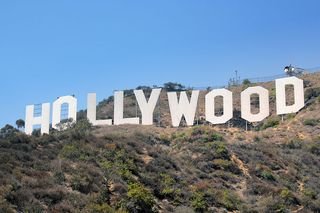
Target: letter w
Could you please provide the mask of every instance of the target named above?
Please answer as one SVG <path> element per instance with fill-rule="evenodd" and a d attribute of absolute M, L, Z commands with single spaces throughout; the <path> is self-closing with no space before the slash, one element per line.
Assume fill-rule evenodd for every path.
<path fill-rule="evenodd" d="M 186 92 L 181 92 L 180 95 L 180 100 L 178 101 L 177 93 L 175 92 L 168 92 L 168 98 L 171 115 L 172 123 L 173 127 L 179 127 L 180 121 L 181 123 L 182 116 L 184 116 L 186 120 L 188 126 L 192 126 L 194 124 L 194 120 L 198 102 L 199 92 L 197 89 L 196 91 L 192 91 L 191 99 L 189 102 Z"/>

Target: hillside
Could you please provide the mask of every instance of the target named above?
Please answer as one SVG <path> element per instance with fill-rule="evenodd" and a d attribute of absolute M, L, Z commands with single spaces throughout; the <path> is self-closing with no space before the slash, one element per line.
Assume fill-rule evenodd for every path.
<path fill-rule="evenodd" d="M 240 92 L 249 85 L 230 88 L 234 93 L 235 118 L 228 124 L 215 126 L 207 125 L 200 119 L 203 115 L 205 91 L 201 91 L 201 97 L 199 103 L 198 123 L 204 125 L 197 125 L 191 128 L 170 128 L 169 109 L 165 92 L 161 94 L 160 109 L 155 114 L 155 126 L 149 127 L 129 125 L 116 126 L 93 127 L 84 119 L 79 119 L 75 125 L 62 132 L 53 131 L 50 135 L 36 136 L 28 136 L 8 126 L 1 129 L 0 148 L 0 212 L 178 212 L 182 213 L 195 212 L 320 212 L 320 95 L 320 73 L 304 75 L 306 107 L 296 114 L 287 115 L 283 119 L 275 114 L 275 103 L 274 82 L 259 83 L 270 91 L 270 108 L 273 114 L 262 123 L 249 124 L 249 131 L 245 131 L 245 122 L 238 117 Z M 98 104 L 98 118 L 112 117 L 113 101 L 112 97 Z M 126 99 L 126 116 L 136 116 L 136 109 L 133 97 L 129 95 Z"/>

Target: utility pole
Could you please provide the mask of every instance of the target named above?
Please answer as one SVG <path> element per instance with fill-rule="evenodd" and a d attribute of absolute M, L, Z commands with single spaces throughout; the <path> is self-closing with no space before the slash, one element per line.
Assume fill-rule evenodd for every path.
<path fill-rule="evenodd" d="M 238 71 L 236 69 L 235 71 L 236 79 L 235 77 L 236 81 L 237 86 L 238 84 Z"/>
<path fill-rule="evenodd" d="M 240 85 L 240 75 L 239 77 L 238 72 L 239 71 L 235 70 L 235 83 L 237 86 Z"/>

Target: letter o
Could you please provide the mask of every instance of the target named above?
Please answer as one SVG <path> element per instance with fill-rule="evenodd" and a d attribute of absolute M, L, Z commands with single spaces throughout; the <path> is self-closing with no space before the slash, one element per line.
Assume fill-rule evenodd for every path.
<path fill-rule="evenodd" d="M 267 117 L 268 117 L 270 112 L 269 109 L 269 91 L 264 88 L 260 86 L 255 86 L 257 87 L 250 87 L 245 90 L 241 93 L 241 117 L 246 120 L 250 122 L 257 122 L 261 121 Z M 259 104 L 260 112 L 256 114 L 252 114 L 251 109 L 251 95 L 253 95 L 254 94 L 258 94 L 259 96 Z"/>

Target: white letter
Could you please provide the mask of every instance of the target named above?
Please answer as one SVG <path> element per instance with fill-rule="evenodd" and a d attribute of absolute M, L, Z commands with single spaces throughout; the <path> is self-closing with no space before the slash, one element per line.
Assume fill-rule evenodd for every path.
<path fill-rule="evenodd" d="M 277 110 L 277 114 L 279 115 L 293 113 L 297 112 L 304 107 L 305 103 L 304 102 L 304 91 L 303 80 L 299 79 L 295 77 L 290 77 L 286 78 L 278 79 L 276 81 L 276 92 Z M 286 101 L 286 93 L 285 89 L 286 85 L 293 85 L 294 89 L 294 104 L 290 106 L 287 106 Z"/>
<path fill-rule="evenodd" d="M 213 124 L 221 124 L 225 123 L 233 117 L 233 101 L 232 92 L 226 89 L 217 89 L 212 91 L 206 95 L 205 100 L 206 120 L 212 123 Z M 216 116 L 215 113 L 215 99 L 218 95 L 223 97 L 223 115 L 221 116 Z"/>
<path fill-rule="evenodd" d="M 159 98 L 161 91 L 161 89 L 153 89 L 150 96 L 149 101 L 146 100 L 143 90 L 134 90 L 135 95 L 142 115 L 142 124 L 145 125 L 152 125 L 153 123 L 153 113 Z"/>
<path fill-rule="evenodd" d="M 103 120 L 97 120 L 96 117 L 96 93 L 90 93 L 88 94 L 87 103 L 87 117 L 90 122 L 95 126 L 102 125 L 112 125 L 112 121 L 111 119 Z"/>
<path fill-rule="evenodd" d="M 138 117 L 132 118 L 123 118 L 124 104 L 124 92 L 122 91 L 116 91 L 114 95 L 114 123 L 115 125 L 130 124 L 139 124 L 139 119 Z"/>
<path fill-rule="evenodd" d="M 62 104 L 68 104 L 68 119 L 72 118 L 73 122 L 76 122 L 77 114 L 77 100 L 75 97 L 71 96 L 62 96 L 64 97 L 59 97 L 53 104 L 52 124 L 52 127 L 56 129 L 58 129 L 58 126 L 57 126 L 61 121 L 61 108 Z"/>
<path fill-rule="evenodd" d="M 198 99 L 199 95 L 199 91 L 192 91 L 191 101 L 189 102 L 186 92 L 181 92 L 180 95 L 180 101 L 178 101 L 177 93 L 175 92 L 168 92 L 168 98 L 171 115 L 172 121 L 172 125 L 175 127 L 179 127 L 180 122 L 183 115 L 184 115 L 186 121 L 188 126 L 192 126 L 194 123 L 194 119 L 197 107 Z"/>
<path fill-rule="evenodd" d="M 25 129 L 25 133 L 29 135 L 31 135 L 33 131 L 33 125 L 41 125 L 41 134 L 49 134 L 50 116 L 50 103 L 46 103 L 42 104 L 41 116 L 38 117 L 34 117 L 34 105 L 28 105 L 26 108 L 26 112 Z"/>
<path fill-rule="evenodd" d="M 245 90 L 241 93 L 241 117 L 246 120 L 250 122 L 257 122 L 261 121 L 267 117 L 268 117 L 270 112 L 269 109 L 269 94 L 268 90 L 264 89 L 263 87 L 257 86 L 255 87 L 250 87 Z M 259 113 L 255 114 L 252 114 L 251 109 L 251 97 L 254 93 L 255 94 L 259 95 Z"/>

